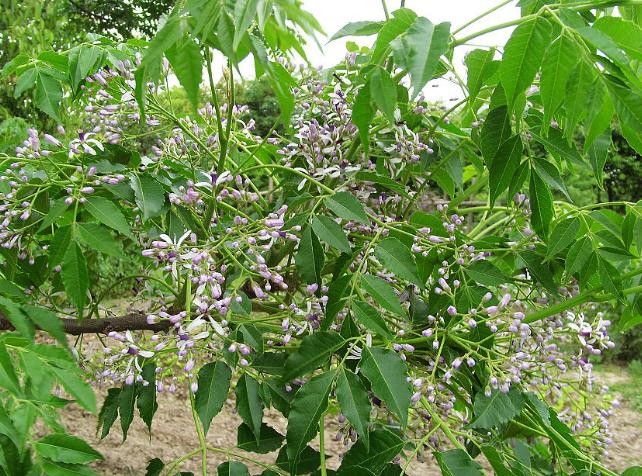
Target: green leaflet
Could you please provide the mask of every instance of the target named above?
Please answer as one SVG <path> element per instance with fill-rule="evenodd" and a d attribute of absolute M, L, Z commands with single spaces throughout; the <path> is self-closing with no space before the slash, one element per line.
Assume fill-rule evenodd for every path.
<path fill-rule="evenodd" d="M 481 466 L 476 462 L 464 451 L 460 449 L 454 449 L 442 452 L 435 452 L 433 453 L 440 467 L 443 476 L 483 476 L 484 473 L 481 470 Z"/>
<path fill-rule="evenodd" d="M 97 425 L 97 432 L 100 431 L 100 438 L 103 439 L 107 436 L 113 424 L 118 416 L 119 396 L 121 389 L 117 387 L 114 387 L 109 389 L 98 416 Z"/>
<path fill-rule="evenodd" d="M 330 359 L 331 355 L 344 345 L 344 341 L 342 337 L 335 332 L 330 332 L 318 331 L 303 338 L 297 351 L 289 355 L 285 365 L 285 372 L 283 376 L 283 381 L 289 381 L 297 377 L 316 369 L 320 367 Z"/>
<path fill-rule="evenodd" d="M 297 84 L 289 73 L 281 64 L 274 62 L 269 62 L 266 66 L 266 71 L 271 84 L 277 97 L 281 114 L 281 120 L 284 125 L 288 126 L 294 109 L 294 97 L 292 90 Z"/>
<path fill-rule="evenodd" d="M 416 97 L 427 83 L 433 76 L 437 70 L 440 57 L 447 52 L 450 33 L 450 23 L 434 24 L 424 17 L 417 17 L 405 33 L 394 40 L 390 44 L 394 52 L 395 61 L 405 70 L 409 73 L 412 87 L 412 98 Z"/>
<path fill-rule="evenodd" d="M 481 448 L 482 452 L 492 467 L 495 472 L 496 476 L 512 476 L 513 474 L 510 469 L 508 469 L 504 463 L 502 456 L 496 447 L 489 444 L 484 444 Z"/>
<path fill-rule="evenodd" d="M 238 381 L 235 391 L 236 399 L 236 406 L 238 413 L 246 425 L 251 429 L 254 434 L 257 445 L 260 440 L 263 412 L 263 404 L 259 395 L 259 385 L 257 381 L 247 374 L 243 374 Z"/>
<path fill-rule="evenodd" d="M 386 176 L 380 175 L 370 172 L 360 171 L 355 174 L 355 178 L 365 181 L 375 183 L 398 194 L 402 195 L 407 198 L 410 197 L 406 191 L 404 186 L 396 181 Z"/>
<path fill-rule="evenodd" d="M 536 17 L 519 25 L 513 32 L 505 46 L 502 61 L 499 67 L 499 77 L 506 94 L 507 101 L 511 109 L 518 95 L 522 93 L 531 85 L 540 66 L 547 46 L 548 46 L 551 32 L 551 25 L 542 15 Z"/>
<path fill-rule="evenodd" d="M 375 301 L 378 304 L 385 309 L 400 316 L 405 316 L 405 312 L 400 303 L 400 299 L 395 293 L 391 285 L 379 277 L 366 274 L 361 276 L 361 283 L 365 291 L 367 291 Z"/>
<path fill-rule="evenodd" d="M 535 169 L 531 169 L 531 173 L 529 191 L 529 195 L 532 213 L 531 218 L 531 223 L 534 230 L 542 239 L 546 239 L 548 235 L 550 224 L 553 219 L 554 213 L 552 195 L 549 188 L 536 171 Z"/>
<path fill-rule="evenodd" d="M 299 456 L 306 447 L 307 443 L 314 438 L 318 431 L 320 418 L 326 410 L 328 405 L 328 397 L 336 375 L 336 370 L 332 370 L 313 377 L 299 389 L 291 405 L 291 409 L 288 418 L 288 423 L 286 436 L 287 446 L 287 451 L 291 472 L 296 474 Z"/>
<path fill-rule="evenodd" d="M 49 476 L 98 476 L 98 473 L 97 473 L 87 466 L 76 464 L 71 464 L 56 462 L 47 459 L 43 459 L 42 463 L 42 467 L 45 473 Z"/>
<path fill-rule="evenodd" d="M 394 351 L 386 349 L 364 347 L 362 351 L 361 362 L 362 374 L 370 381 L 373 391 L 399 419 L 403 427 L 407 425 L 408 409 L 410 405 L 411 391 L 406 379 L 407 371 L 405 364 Z"/>
<path fill-rule="evenodd" d="M 73 88 L 77 90 L 81 83 L 90 72 L 94 71 L 103 61 L 104 55 L 104 51 L 98 46 L 82 44 L 71 50 L 69 54 L 69 71 Z"/>
<path fill-rule="evenodd" d="M 22 306 L 22 310 L 38 328 L 47 332 L 59 341 L 63 346 L 67 346 L 67 342 L 63 324 L 56 314 L 44 308 L 25 304 Z"/>
<path fill-rule="evenodd" d="M 607 35 L 625 51 L 631 58 L 639 61 L 642 60 L 642 28 L 637 24 L 626 19 L 611 16 L 607 16 L 598 19 L 595 23 L 594 27 Z"/>
<path fill-rule="evenodd" d="M 369 84 L 367 82 L 358 92 L 353 105 L 351 121 L 358 127 L 360 141 L 363 146 L 364 152 L 368 153 L 369 147 L 369 132 L 370 126 L 375 114 L 375 110 L 371 102 L 371 96 Z"/>
<path fill-rule="evenodd" d="M 638 153 L 642 153 L 642 96 L 633 90 L 627 88 L 614 80 L 608 79 L 606 83 L 621 125 L 622 132 L 627 141 Z"/>
<path fill-rule="evenodd" d="M 345 25 L 333 35 L 327 42 L 331 42 L 337 39 L 348 36 L 369 36 L 375 34 L 380 30 L 384 23 L 380 21 L 359 21 L 357 22 L 352 22 Z"/>
<path fill-rule="evenodd" d="M 248 468 L 242 463 L 233 461 L 221 463 L 217 468 L 217 476 L 250 476 Z"/>
<path fill-rule="evenodd" d="M 395 119 L 394 114 L 397 101 L 396 85 L 388 72 L 383 67 L 376 67 L 369 77 L 368 82 L 374 103 L 377 107 L 384 115 L 390 123 L 395 123 Z"/>
<path fill-rule="evenodd" d="M 599 187 L 603 189 L 603 170 L 608 157 L 608 152 L 611 145 L 611 131 L 607 130 L 595 139 L 588 149 L 587 154 L 588 159 Z"/>
<path fill-rule="evenodd" d="M 407 247 L 397 239 L 393 237 L 389 237 L 380 242 L 375 249 L 375 253 L 385 267 L 392 272 L 398 277 L 407 280 L 423 288 L 423 284 L 418 275 L 416 262 L 409 248 Z"/>
<path fill-rule="evenodd" d="M 508 187 L 512 179 L 520 164 L 523 152 L 523 145 L 519 135 L 515 135 L 510 138 L 500 145 L 492 160 L 489 169 L 489 184 L 491 207 L 497 199 Z"/>
<path fill-rule="evenodd" d="M 220 411 L 227 397 L 229 389 L 232 373 L 230 368 L 222 361 L 206 363 L 199 371 L 198 376 L 198 389 L 194 396 L 196 410 L 203 427 L 206 435 L 212 420 Z"/>
<path fill-rule="evenodd" d="M 536 158 L 531 161 L 532 167 L 543 181 L 553 189 L 557 190 L 564 194 L 568 201 L 572 202 L 563 179 L 562 178 L 558 169 L 553 163 L 543 159 Z"/>
<path fill-rule="evenodd" d="M 483 49 L 477 49 L 473 50 L 467 54 L 464 60 L 467 68 L 467 85 L 469 96 L 469 100 L 471 103 L 475 101 L 482 87 L 487 79 L 495 73 L 500 63 L 493 60 L 495 53 L 495 48 L 491 48 L 487 50 Z"/>
<path fill-rule="evenodd" d="M 350 244 L 342 227 L 329 217 L 321 215 L 319 216 L 315 216 L 312 223 L 312 228 L 319 239 L 327 243 L 338 250 L 345 253 L 350 253 L 352 249 Z"/>
<path fill-rule="evenodd" d="M 48 258 L 49 258 L 49 266 L 53 268 L 63 262 L 63 260 L 70 247 L 72 236 L 72 226 L 65 226 L 57 229 L 54 235 L 50 246 Z"/>
<path fill-rule="evenodd" d="M 134 385 L 123 384 L 118 397 L 118 403 L 121 427 L 123 435 L 123 443 L 127 438 L 128 430 L 133 420 L 134 414 L 134 406 L 138 388 Z"/>
<path fill-rule="evenodd" d="M 256 15 L 259 0 L 240 0 L 236 2 L 234 10 L 234 28 L 233 49 L 236 51 L 243 37 L 248 30 Z"/>
<path fill-rule="evenodd" d="M 14 328 L 23 336 L 33 341 L 35 333 L 35 330 L 32 322 L 25 315 L 20 307 L 12 301 L 4 297 L 0 296 L 0 309 L 3 309 L 6 317 Z M 7 363 L 11 363 L 10 359 Z"/>
<path fill-rule="evenodd" d="M 530 250 L 525 250 L 518 253 L 526 265 L 526 267 L 531 275 L 553 294 L 557 294 L 557 288 L 550 270 L 547 265 L 543 262 L 544 260 L 542 256 Z"/>
<path fill-rule="evenodd" d="M 111 201 L 105 198 L 98 196 L 92 196 L 87 198 L 85 205 L 85 209 L 100 222 L 111 228 L 132 239 L 134 239 L 131 229 L 121 210 Z"/>
<path fill-rule="evenodd" d="M 478 283 L 487 286 L 498 286 L 511 281 L 511 278 L 506 276 L 502 271 L 489 261 L 485 260 L 477 261 L 472 263 L 464 268 L 465 273 L 472 279 Z"/>
<path fill-rule="evenodd" d="M 54 433 L 46 436 L 36 441 L 34 445 L 37 454 L 42 457 L 47 458 L 53 461 L 65 463 L 72 463 L 81 464 L 104 458 L 101 454 L 80 438 L 62 433 Z"/>
<path fill-rule="evenodd" d="M 311 226 L 307 226 L 303 233 L 302 237 L 299 243 L 299 248 L 295 258 L 296 267 L 299 273 L 306 283 L 310 284 L 315 283 L 321 283 L 321 274 L 325 260 L 323 250 L 316 235 Z"/>
<path fill-rule="evenodd" d="M 237 430 L 237 447 L 245 451 L 262 454 L 270 453 L 280 448 L 285 437 L 271 427 L 266 424 L 261 425 L 258 442 L 251 428 L 243 422 Z"/>
<path fill-rule="evenodd" d="M 621 273 L 610 263 L 598 255 L 598 269 L 601 283 L 605 291 L 615 295 L 622 300 L 624 296 L 622 292 L 622 282 L 620 277 Z"/>
<path fill-rule="evenodd" d="M 96 413 L 96 404 L 94 390 L 89 384 L 84 381 L 84 377 L 79 370 L 74 370 L 74 371 L 62 369 L 55 366 L 49 366 L 50 370 L 55 374 L 58 381 L 64 388 L 66 392 L 73 396 L 80 405 L 92 413 Z"/>
<path fill-rule="evenodd" d="M 378 33 L 372 54 L 372 63 L 378 63 L 390 45 L 392 41 L 400 35 L 408 30 L 418 16 L 413 11 L 407 8 L 401 8 L 393 12 L 392 17 L 384 23 Z"/>
<path fill-rule="evenodd" d="M 35 102 L 39 109 L 40 109 L 58 122 L 62 122 L 59 113 L 61 100 L 63 95 L 62 84 L 56 79 L 46 74 L 37 74 L 36 81 Z"/>
<path fill-rule="evenodd" d="M 90 249 L 119 258 L 124 258 L 125 256 L 122 250 L 122 247 L 118 241 L 113 238 L 108 229 L 95 223 L 76 223 L 74 229 L 79 239 Z"/>
<path fill-rule="evenodd" d="M 589 261 L 593 253 L 593 245 L 590 238 L 586 237 L 582 237 L 571 246 L 566 256 L 565 268 L 567 273 L 572 274 L 583 271 L 585 266 Z"/>
<path fill-rule="evenodd" d="M 540 92 L 544 108 L 543 131 L 547 130 L 551 119 L 564 99 L 566 87 L 568 81 L 572 70 L 576 64 L 580 46 L 568 35 L 563 32 L 551 44 L 544 55 L 540 81 Z"/>
<path fill-rule="evenodd" d="M 481 129 L 480 146 L 481 152 L 489 169 L 492 164 L 492 162 L 500 147 L 504 143 L 510 138 L 512 133 L 511 128 L 510 117 L 507 106 L 503 105 L 492 109 L 488 112 L 486 119 Z"/>
<path fill-rule="evenodd" d="M 61 276 L 67 293 L 69 298 L 75 306 L 79 309 L 81 314 L 86 302 L 89 277 L 88 278 L 87 264 L 83 252 L 74 241 L 70 246 L 65 254 L 62 264 Z"/>
<path fill-rule="evenodd" d="M 376 429 L 369 432 L 368 440 L 366 440 L 362 437 L 351 447 L 345 455 L 337 474 L 340 476 L 359 474 L 363 474 L 363 468 L 366 468 L 374 474 L 381 474 L 387 464 L 393 460 L 403 449 L 404 442 L 398 435 L 387 429 Z M 367 442 L 370 441 L 369 447 Z"/>
<path fill-rule="evenodd" d="M 144 220 L 156 217 L 160 215 L 165 201 L 164 191 L 161 184 L 149 174 L 132 174 L 130 178 L 130 184 L 135 193 L 136 203 L 139 208 Z"/>
<path fill-rule="evenodd" d="M 588 92 L 585 85 L 593 82 L 595 74 L 593 66 L 585 61 L 580 59 L 571 72 L 567 81 L 564 98 L 565 123 L 564 125 L 570 139 L 576 128 L 577 124 L 585 118 L 587 113 Z"/>
<path fill-rule="evenodd" d="M 181 85 L 185 90 L 190 101 L 195 110 L 198 106 L 199 88 L 202 81 L 203 59 L 198 45 L 193 41 L 189 35 L 186 34 L 170 48 L 165 51 L 166 56 Z"/>
<path fill-rule="evenodd" d="M 475 396 L 474 407 L 474 412 L 475 418 L 467 427 L 481 429 L 488 429 L 502 425 L 508 422 L 521 413 L 523 405 L 523 401 L 521 393 L 512 387 L 508 393 L 504 393 L 496 389 L 492 391 L 490 396 L 486 396 L 485 392 L 480 392 Z"/>
<path fill-rule="evenodd" d="M 325 205 L 338 216 L 343 219 L 357 221 L 364 224 L 368 224 L 368 218 L 362 205 L 355 196 L 348 192 L 338 192 L 336 194 L 326 197 L 324 201 Z"/>
<path fill-rule="evenodd" d="M 387 327 L 384 319 L 375 308 L 364 302 L 358 301 L 353 301 L 352 308 L 353 315 L 357 321 L 368 329 L 384 337 L 389 340 L 392 340 L 393 336 Z"/>
<path fill-rule="evenodd" d="M 153 362 L 147 362 L 142 369 L 141 375 L 147 384 L 137 383 L 138 387 L 137 406 L 141 418 L 144 422 L 151 433 L 151 429 L 153 417 L 158 408 L 158 404 L 156 398 L 156 380 L 155 375 L 156 364 Z"/>
<path fill-rule="evenodd" d="M 554 228 L 548 241 L 549 245 L 546 255 L 546 259 L 550 259 L 560 253 L 570 245 L 575 242 L 575 239 L 580 228 L 580 220 L 576 217 L 568 219 L 561 222 Z"/>
<path fill-rule="evenodd" d="M 291 472 L 291 462 L 288 456 L 288 447 L 284 445 L 279 452 L 276 461 L 276 465 L 281 469 L 292 474 L 304 474 L 312 472 L 318 469 L 320 465 L 320 453 L 309 446 L 306 446 L 298 456 L 296 472 Z M 262 476 L 275 476 L 271 473 L 262 473 Z"/>
<path fill-rule="evenodd" d="M 370 419 L 371 405 L 367 392 L 360 380 L 359 377 L 349 370 L 344 368 L 339 373 L 337 377 L 336 394 L 341 411 L 356 430 L 365 447 L 367 452 L 369 448 L 369 439 L 368 424 Z"/>

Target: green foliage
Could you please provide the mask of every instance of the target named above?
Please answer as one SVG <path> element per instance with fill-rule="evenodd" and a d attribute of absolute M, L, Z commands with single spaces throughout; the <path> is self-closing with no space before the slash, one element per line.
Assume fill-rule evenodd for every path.
<path fill-rule="evenodd" d="M 419 452 L 431 451 L 444 475 L 482 475 L 476 459 L 482 452 L 497 474 L 614 474 L 600 462 L 597 451 L 608 436 L 590 412 L 606 414 L 607 403 L 593 394 L 590 380 L 564 386 L 569 374 L 587 374 L 590 356 L 610 349 L 608 324 L 592 303 L 607 302 L 623 310 L 617 329 L 628 332 L 642 321 L 639 257 L 642 250 L 642 207 L 635 186 L 642 143 L 642 84 L 638 74 L 642 33 L 637 9 L 615 16 L 610 5 L 522 1 L 520 19 L 465 36 L 403 7 L 386 15 L 385 21 L 351 23 L 331 38 L 370 37 L 370 47 L 349 43 L 347 60 L 322 73 L 293 68 L 290 60 L 305 56 L 304 41 L 322 29 L 299 2 L 262 0 L 194 0 L 150 6 L 150 20 L 168 14 L 150 41 L 90 36 L 49 51 L 11 51 L 2 76 L 15 86 L 13 93 L 55 122 L 78 121 L 86 132 L 45 135 L 19 120 L 3 121 L 0 252 L 0 319 L 6 332 L 0 339 L 0 466 L 17 474 L 93 474 L 86 464 L 102 457 L 85 442 L 66 434 L 52 415 L 72 398 L 89 411 L 97 410 L 87 379 L 123 383 L 109 390 L 98 415 L 98 433 L 104 439 L 118 418 L 124 440 L 137 413 L 150 431 L 164 387 L 186 386 L 200 448 L 166 466 L 159 458 L 149 462 L 146 474 L 173 473 L 189 455 L 199 455 L 205 469 L 207 451 L 224 451 L 231 459 L 216 468 L 219 475 L 249 475 L 233 449 L 210 449 L 205 435 L 230 396 L 242 422 L 237 431 L 237 449 L 264 454 L 280 450 L 263 474 L 328 474 L 325 419 L 339 413 L 341 437 L 350 444 L 335 474 L 399 475 Z M 446 109 L 427 104 L 421 93 L 431 80 L 453 74 L 467 96 Z M 459 46 L 505 26 L 516 26 L 505 46 L 479 47 L 466 56 L 467 79 L 461 81 L 452 63 Z M 86 359 L 80 344 L 71 353 L 64 333 L 105 333 L 116 348 Z M 143 9 L 129 3 L 102 20 L 124 38 Z M 147 308 L 119 317 L 108 297 L 127 282 L 126 298 Z M 288 419 L 285 436 L 263 422 L 263 414 L 272 407 Z M 253 58 L 257 80 L 239 86 L 234 78 L 244 59 Z M 216 85 L 212 65 L 224 59 L 223 78 Z M 49 333 L 58 344 L 40 344 L 39 332 Z M 40 419 L 45 430 L 36 437 L 32 429 Z M 591 199 L 605 189 L 610 202 Z M 183 89 L 168 89 L 173 74 Z M 319 435 L 320 452 L 308 445 Z"/>

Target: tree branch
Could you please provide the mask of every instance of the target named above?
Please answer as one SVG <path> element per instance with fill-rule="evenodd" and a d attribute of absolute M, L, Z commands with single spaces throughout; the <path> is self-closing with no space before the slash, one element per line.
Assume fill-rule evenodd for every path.
<path fill-rule="evenodd" d="M 124 316 L 109 318 L 78 320 L 65 318 L 61 318 L 65 333 L 73 335 L 88 334 L 96 333 L 101 334 L 107 334 L 113 331 L 140 330 L 148 330 L 156 332 L 168 330 L 173 325 L 167 320 L 163 320 L 157 323 L 151 324 L 147 323 L 147 315 L 138 311 Z M 0 311 L 0 330 L 14 330 L 14 327 L 7 318 L 4 313 Z"/>

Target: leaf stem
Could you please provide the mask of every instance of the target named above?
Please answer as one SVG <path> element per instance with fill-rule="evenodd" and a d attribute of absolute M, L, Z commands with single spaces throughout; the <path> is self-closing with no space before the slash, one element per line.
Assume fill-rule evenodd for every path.
<path fill-rule="evenodd" d="M 600 285 L 579 294 L 569 299 L 554 305 L 539 310 L 526 316 L 524 322 L 528 323 L 532 323 L 562 312 L 589 301 L 604 301 L 613 298 L 610 293 L 604 296 L 595 296 L 596 293 L 603 290 L 603 286 Z M 638 292 L 642 292 L 642 286 L 636 286 L 622 290 L 624 295 L 633 294 Z M 622 279 L 627 279 L 642 274 L 642 268 L 623 274 Z"/>
<path fill-rule="evenodd" d="M 453 36 L 479 20 L 496 11 L 502 7 L 512 2 L 514 0 L 505 0 L 488 10 L 484 12 L 467 22 L 462 25 L 452 32 Z"/>
<path fill-rule="evenodd" d="M 327 476 L 326 464 L 325 445 L 325 430 L 324 426 L 325 422 L 325 417 L 326 413 L 323 413 L 320 419 L 319 424 L 319 434 L 320 456 L 320 468 L 321 476 Z"/>

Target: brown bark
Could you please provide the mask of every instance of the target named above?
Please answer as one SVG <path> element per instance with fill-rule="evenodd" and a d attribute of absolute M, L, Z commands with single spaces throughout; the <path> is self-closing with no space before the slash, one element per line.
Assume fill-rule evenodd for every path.
<path fill-rule="evenodd" d="M 148 330 L 156 332 L 168 330 L 172 325 L 168 320 L 163 320 L 157 323 L 151 324 L 147 323 L 147 316 L 142 313 L 132 313 L 127 315 L 118 317 L 80 320 L 64 318 L 60 319 L 63 324 L 65 332 L 72 335 L 89 334 L 95 333 L 102 334 L 107 334 L 112 331 L 141 330 Z M 13 325 L 0 310 L 0 330 L 14 330 Z"/>

